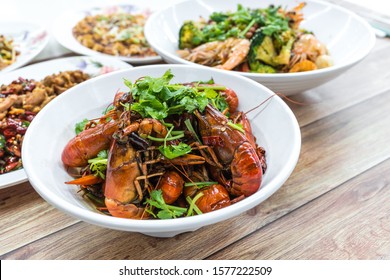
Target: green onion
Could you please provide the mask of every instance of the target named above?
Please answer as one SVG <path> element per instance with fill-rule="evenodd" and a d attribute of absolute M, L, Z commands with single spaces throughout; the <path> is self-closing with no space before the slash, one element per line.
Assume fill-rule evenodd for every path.
<path fill-rule="evenodd" d="M 197 134 L 194 129 L 192 125 L 190 120 L 188 119 L 184 121 L 185 124 L 187 128 L 193 135 L 200 144 L 203 145 Z"/>
<path fill-rule="evenodd" d="M 179 134 L 175 136 L 164 138 L 160 138 L 154 137 L 149 135 L 147 138 L 153 141 L 159 142 L 170 141 L 182 138 L 184 137 L 184 133 L 180 133 L 182 134 Z"/>
<path fill-rule="evenodd" d="M 226 124 L 232 128 L 241 132 L 244 134 L 245 134 L 245 130 L 243 128 L 241 124 L 235 124 L 230 121 Z"/>
<path fill-rule="evenodd" d="M 186 198 L 187 202 L 189 203 L 189 207 L 187 212 L 187 216 L 192 216 L 193 214 L 193 209 L 198 215 L 203 214 L 199 208 L 195 204 L 198 199 L 204 195 L 204 193 L 203 192 L 199 192 L 194 198 L 195 199 L 191 199 L 188 195 Z"/>
<path fill-rule="evenodd" d="M 196 89 L 201 90 L 212 89 L 218 91 L 225 91 L 226 89 L 226 87 L 224 86 L 199 86 L 195 87 Z"/>
<path fill-rule="evenodd" d="M 122 105 L 125 109 L 126 111 L 130 111 L 130 103 L 125 103 L 125 104 L 121 102 L 120 101 L 120 105 Z"/>
<path fill-rule="evenodd" d="M 216 184 L 218 184 L 218 182 L 189 182 L 184 184 L 184 187 L 196 186 L 196 187 L 200 188 L 213 185 Z"/>
<path fill-rule="evenodd" d="M 184 131 L 180 130 L 176 131 L 171 131 L 171 135 L 179 135 L 184 133 Z"/>
<path fill-rule="evenodd" d="M 254 24 L 255 24 L 256 20 L 254 19 L 252 19 L 252 20 L 248 25 L 239 35 L 240 38 L 241 36 L 241 38 L 245 36 L 245 35 Z"/>
<path fill-rule="evenodd" d="M 162 120 L 160 121 L 164 126 L 169 127 L 173 127 L 174 125 L 170 123 L 167 123 Z"/>

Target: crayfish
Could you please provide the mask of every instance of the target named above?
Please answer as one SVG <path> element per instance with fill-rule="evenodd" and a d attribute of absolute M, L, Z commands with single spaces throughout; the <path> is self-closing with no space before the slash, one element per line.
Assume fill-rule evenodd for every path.
<path fill-rule="evenodd" d="M 200 214 L 226 207 L 255 193 L 260 187 L 263 174 L 266 169 L 265 150 L 258 146 L 245 113 L 237 111 L 238 99 L 234 91 L 227 88 L 220 92 L 229 106 L 222 112 L 209 103 L 203 110 L 197 109 L 192 112 L 171 115 L 162 120 L 142 116 L 125 105 L 134 101 L 131 93 L 117 93 L 111 109 L 102 117 L 88 123 L 83 131 L 68 142 L 62 153 L 62 161 L 69 170 L 76 168 L 80 170 L 81 177 L 66 183 L 80 185 L 91 194 L 102 200 L 100 209 L 115 217 L 138 219 L 147 219 L 155 217 L 166 218 L 166 214 L 173 217 Z M 97 174 L 90 162 L 106 162 L 106 167 Z M 99 160 L 94 160 L 102 150 L 107 150 L 107 158 Z"/>

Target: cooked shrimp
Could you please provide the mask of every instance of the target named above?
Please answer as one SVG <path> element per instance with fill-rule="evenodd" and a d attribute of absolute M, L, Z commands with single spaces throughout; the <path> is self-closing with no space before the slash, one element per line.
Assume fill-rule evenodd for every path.
<path fill-rule="evenodd" d="M 300 3 L 290 11 L 284 12 L 283 9 L 280 9 L 279 12 L 284 13 L 286 17 L 290 18 L 289 24 L 291 28 L 296 29 L 298 29 L 301 22 L 304 18 L 302 13 L 301 10 L 306 6 L 306 2 L 302 2 Z"/>
<path fill-rule="evenodd" d="M 248 54 L 250 47 L 250 41 L 246 39 L 235 39 L 237 43 L 232 47 L 228 56 L 228 59 L 221 65 L 217 65 L 216 68 L 218 68 L 226 70 L 230 70 L 234 68 L 243 62 Z"/>
<path fill-rule="evenodd" d="M 224 41 L 215 41 L 203 44 L 191 50 L 182 50 L 178 52 L 181 57 L 192 62 L 204 65 L 211 66 L 227 70 L 230 70 L 237 66 L 244 61 L 249 51 L 250 46 L 250 42 L 246 39 L 229 38 Z"/>
<path fill-rule="evenodd" d="M 308 59 L 314 63 L 318 57 L 322 55 L 327 55 L 328 51 L 325 45 L 318 40 L 313 34 L 302 34 L 299 38 L 294 44 L 292 49 L 293 57 L 291 60 L 292 65 L 300 61 Z"/>
<path fill-rule="evenodd" d="M 332 58 L 328 55 L 319 55 L 315 61 L 315 63 L 318 69 L 329 67 L 333 65 L 334 63 Z"/>

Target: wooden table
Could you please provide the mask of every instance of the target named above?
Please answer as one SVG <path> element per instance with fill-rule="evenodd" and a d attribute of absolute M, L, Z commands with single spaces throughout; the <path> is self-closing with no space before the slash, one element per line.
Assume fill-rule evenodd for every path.
<path fill-rule="evenodd" d="M 297 166 L 288 181 L 270 198 L 255 208 L 232 219 L 168 239 L 153 238 L 141 234 L 116 231 L 98 227 L 74 219 L 52 207 L 39 196 L 28 182 L 0 190 L 0 259 L 7 259 L 305 259 L 390 259 L 390 62 L 390 39 L 377 39 L 375 47 L 365 60 L 338 78 L 318 88 L 293 96 L 294 100 L 306 105 L 289 104 L 300 124 L 302 135 L 302 150 Z"/>

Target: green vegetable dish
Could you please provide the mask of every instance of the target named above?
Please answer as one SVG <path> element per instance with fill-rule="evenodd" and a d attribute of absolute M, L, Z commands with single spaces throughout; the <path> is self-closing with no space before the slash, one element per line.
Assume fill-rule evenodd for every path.
<path fill-rule="evenodd" d="M 160 77 L 145 76 L 135 81 L 123 80 L 129 91 L 116 93 L 113 103 L 108 105 L 102 116 L 92 120 L 84 119 L 75 124 L 75 137 L 68 142 L 62 153 L 62 161 L 67 170 L 75 179 L 65 183 L 80 186 L 84 197 L 93 202 L 97 209 L 104 213 L 115 217 L 137 219 L 163 219 L 194 216 L 229 206 L 255 193 L 260 187 L 263 174 L 266 169 L 265 150 L 257 145 L 245 113 L 238 111 L 238 98 L 234 90 L 215 83 L 214 80 L 183 83 L 171 83 L 173 75 L 169 69 Z"/>
<path fill-rule="evenodd" d="M 229 70 L 257 73 L 291 73 L 315 70 L 332 66 L 333 62 L 325 45 L 310 31 L 300 28 L 300 24 L 304 18 L 301 11 L 306 4 L 302 3 L 290 10 L 286 10 L 279 6 L 270 5 L 266 8 L 251 9 L 238 5 L 237 10 L 233 12 L 213 12 L 207 20 L 201 17 L 198 21 L 185 21 L 179 31 L 178 55 L 184 59 L 199 64 Z"/>

